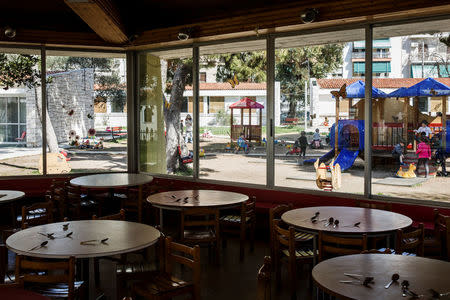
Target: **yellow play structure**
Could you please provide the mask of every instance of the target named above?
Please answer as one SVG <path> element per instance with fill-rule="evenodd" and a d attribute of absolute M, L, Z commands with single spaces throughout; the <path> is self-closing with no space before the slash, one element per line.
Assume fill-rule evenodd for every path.
<path fill-rule="evenodd" d="M 318 158 L 314 164 L 316 172 L 316 183 L 319 189 L 322 189 L 327 191 L 338 190 L 341 186 L 341 169 L 338 163 L 334 165 L 334 158 L 331 162 L 327 167 L 323 162 L 321 164 Z"/>

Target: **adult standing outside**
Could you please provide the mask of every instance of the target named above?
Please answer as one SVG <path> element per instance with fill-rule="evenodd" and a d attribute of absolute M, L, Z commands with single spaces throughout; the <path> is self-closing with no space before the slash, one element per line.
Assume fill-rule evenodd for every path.
<path fill-rule="evenodd" d="M 192 143 L 193 138 L 192 133 L 193 123 L 192 118 L 190 114 L 187 114 L 186 118 L 185 119 L 185 126 L 186 130 L 185 141 L 187 143 Z"/>

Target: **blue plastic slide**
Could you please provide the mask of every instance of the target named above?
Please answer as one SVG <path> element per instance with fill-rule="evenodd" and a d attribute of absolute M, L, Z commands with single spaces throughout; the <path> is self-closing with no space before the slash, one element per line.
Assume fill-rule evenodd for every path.
<path fill-rule="evenodd" d="M 334 148 L 327 153 L 321 157 L 320 156 L 319 161 L 320 163 L 324 162 L 325 163 L 333 158 L 335 154 L 335 152 Z M 313 159 L 309 159 L 304 161 L 304 163 L 315 163 L 315 162 L 317 159 L 315 158 Z"/>
<path fill-rule="evenodd" d="M 360 150 L 352 151 L 345 148 L 339 152 L 339 154 L 335 160 L 335 164 L 337 163 L 339 164 L 342 171 L 349 169 L 351 167 L 358 156 Z"/>

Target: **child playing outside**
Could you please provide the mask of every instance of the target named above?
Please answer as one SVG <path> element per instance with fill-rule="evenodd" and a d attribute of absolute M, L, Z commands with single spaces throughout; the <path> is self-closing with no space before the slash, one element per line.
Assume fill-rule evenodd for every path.
<path fill-rule="evenodd" d="M 308 144 L 306 136 L 306 132 L 302 130 L 301 135 L 298 140 L 299 144 L 300 150 L 299 156 L 301 156 L 305 157 L 306 153 L 306 149 Z"/>
<path fill-rule="evenodd" d="M 400 140 L 400 142 L 394 146 L 394 148 L 392 152 L 393 157 L 395 158 L 398 163 L 399 161 L 400 166 L 404 165 L 403 164 L 404 152 L 404 148 L 405 144 L 403 140 Z"/>
<path fill-rule="evenodd" d="M 425 178 L 427 178 L 429 173 L 429 169 L 428 162 L 431 158 L 431 150 L 430 146 L 427 142 L 427 138 L 423 137 L 422 137 L 421 141 L 418 145 L 417 149 L 416 154 L 418 154 L 418 160 L 417 171 L 419 170 L 419 166 L 424 165 L 425 167 L 426 173 Z"/>
<path fill-rule="evenodd" d="M 418 134 L 419 134 L 419 141 L 421 140 L 421 136 L 423 135 L 423 132 L 427 138 L 431 138 L 432 134 L 432 132 L 430 128 L 428 126 L 428 122 L 425 120 L 424 119 L 421 123 L 421 127 L 420 127 L 416 130 L 413 131 Z"/>
<path fill-rule="evenodd" d="M 313 135 L 313 141 L 320 141 L 321 139 L 318 127 L 315 131 L 315 133 Z"/>

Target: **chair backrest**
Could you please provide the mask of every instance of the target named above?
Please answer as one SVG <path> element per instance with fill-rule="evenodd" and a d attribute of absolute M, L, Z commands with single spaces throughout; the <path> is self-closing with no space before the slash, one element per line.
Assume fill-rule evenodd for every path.
<path fill-rule="evenodd" d="M 63 283 L 68 285 L 68 299 L 70 300 L 74 299 L 75 264 L 75 258 L 71 257 L 67 260 L 52 261 L 42 260 L 37 261 L 28 259 L 27 257 L 17 254 L 16 259 L 15 278 L 21 278 L 24 284 L 30 283 L 43 284 L 52 284 Z"/>
<path fill-rule="evenodd" d="M 270 245 L 272 256 L 274 255 L 273 253 L 274 243 L 274 239 L 275 233 L 273 232 L 274 220 L 280 220 L 282 214 L 294 208 L 294 205 L 291 203 L 287 204 L 281 204 L 271 208 L 269 211 L 269 220 L 270 240 Z"/>
<path fill-rule="evenodd" d="M 401 229 L 397 230 L 397 237 L 396 246 L 395 250 L 396 254 L 402 254 L 403 252 L 414 253 L 418 256 L 424 256 L 424 227 L 423 223 L 420 223 L 417 229 L 409 232 L 405 232 Z"/>
<path fill-rule="evenodd" d="M 59 180 L 53 179 L 51 185 L 49 189 L 46 193 L 46 196 L 49 197 L 49 200 L 52 201 L 53 207 L 55 213 L 54 217 L 60 220 L 62 220 L 66 214 L 66 195 L 65 184 L 66 186 L 65 180 Z"/>
<path fill-rule="evenodd" d="M 242 204 L 241 209 L 241 221 L 244 220 L 254 220 L 252 219 L 256 218 L 256 199 L 255 197 L 251 197 L 251 198 Z"/>
<path fill-rule="evenodd" d="M 450 260 L 450 216 L 447 216 L 439 213 L 438 209 L 434 209 L 434 233 L 435 239 L 441 243 L 442 253 L 444 255 L 446 255 L 447 260 Z"/>
<path fill-rule="evenodd" d="M 271 257 L 269 256 L 265 256 L 264 259 L 264 263 L 260 268 L 258 271 L 257 276 L 257 300 L 270 300 L 271 298 Z"/>
<path fill-rule="evenodd" d="M 356 205 L 357 207 L 366 208 L 378 209 L 381 210 L 392 211 L 392 205 L 391 203 L 381 202 L 365 202 L 358 200 L 356 200 Z"/>
<path fill-rule="evenodd" d="M 21 229 L 25 229 L 29 227 L 40 225 L 51 223 L 53 222 L 53 207 L 51 201 L 43 202 L 33 204 L 29 206 L 22 206 L 22 212 Z"/>
<path fill-rule="evenodd" d="M 182 236 L 182 240 L 185 238 L 184 235 L 186 229 L 201 229 L 202 231 L 207 230 L 212 230 L 215 234 L 215 239 L 219 240 L 219 236 L 220 232 L 219 227 L 219 212 L 217 209 L 209 208 L 190 208 L 181 212 L 181 218 L 180 227 Z"/>
<path fill-rule="evenodd" d="M 391 249 L 387 248 L 384 248 L 384 250 L 375 249 L 365 250 L 360 253 L 362 254 L 392 254 L 392 253 Z"/>
<path fill-rule="evenodd" d="M 337 256 L 354 254 L 358 254 L 367 249 L 367 236 L 368 235 L 364 234 L 360 237 L 340 237 L 319 231 L 319 248 L 318 246 L 319 253 L 319 262 L 327 258 Z"/>
<path fill-rule="evenodd" d="M 183 265 L 191 269 L 194 287 L 197 295 L 201 294 L 200 293 L 200 277 L 201 273 L 200 256 L 200 247 L 197 245 L 193 247 L 190 247 L 179 243 L 173 242 L 171 237 L 161 238 L 165 240 L 164 251 L 165 249 L 164 263 L 163 263 L 165 272 L 170 275 L 172 274 L 174 265 L 175 263 Z"/>
<path fill-rule="evenodd" d="M 275 219 L 273 223 L 274 245 L 274 255 L 278 256 L 280 251 L 287 249 L 289 253 L 289 257 L 295 259 L 296 256 L 295 251 L 295 229 L 291 226 L 287 229 L 281 227 L 283 221 Z"/>
<path fill-rule="evenodd" d="M 118 212 L 120 213 L 105 216 L 101 217 L 96 217 L 98 216 L 94 215 L 92 217 L 93 220 L 116 220 L 125 221 L 125 211 L 126 210 L 122 209 Z"/>

